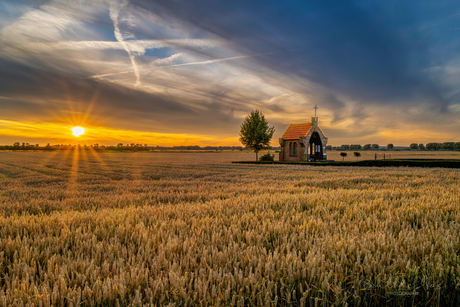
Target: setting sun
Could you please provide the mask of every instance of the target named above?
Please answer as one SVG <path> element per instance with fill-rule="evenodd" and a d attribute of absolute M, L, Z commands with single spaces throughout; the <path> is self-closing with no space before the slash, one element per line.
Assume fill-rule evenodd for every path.
<path fill-rule="evenodd" d="M 79 137 L 79 136 L 84 134 L 85 133 L 85 129 L 81 127 L 77 126 L 78 127 L 75 127 L 71 129 L 74 136 Z"/>

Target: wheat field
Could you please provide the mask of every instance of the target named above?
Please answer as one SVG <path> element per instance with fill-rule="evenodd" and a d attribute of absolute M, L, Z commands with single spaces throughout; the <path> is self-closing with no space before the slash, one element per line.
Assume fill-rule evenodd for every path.
<path fill-rule="evenodd" d="M 460 159 L 460 151 L 420 151 L 416 150 L 398 151 L 380 151 L 366 150 L 359 151 L 362 155 L 358 160 L 374 160 L 376 154 L 378 160 L 384 159 L 384 154 L 386 159 Z M 356 158 L 353 153 L 355 151 L 351 150 L 347 151 L 334 150 L 332 151 L 327 151 L 327 157 L 329 160 L 342 161 L 342 157 L 340 155 L 341 152 L 346 152 L 348 156 L 344 158 L 344 161 L 356 161 Z"/>
<path fill-rule="evenodd" d="M 460 305 L 460 170 L 452 169 L 321 167 L 290 165 L 234 165 L 229 161 L 254 159 L 253 154 L 243 153 L 101 153 L 89 150 L 75 150 L 64 152 L 0 152 L 0 306 L 451 306 Z"/>

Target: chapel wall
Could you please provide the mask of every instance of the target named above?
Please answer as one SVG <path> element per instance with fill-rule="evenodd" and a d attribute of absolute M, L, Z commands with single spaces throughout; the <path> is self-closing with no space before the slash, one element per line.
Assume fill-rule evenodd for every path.
<path fill-rule="evenodd" d="M 298 140 L 285 140 L 284 143 L 284 152 L 283 161 L 302 161 L 303 159 L 303 154 L 304 146 L 303 148 Z M 291 156 L 290 149 L 290 145 L 292 142 L 292 147 L 295 143 L 296 145 L 296 156 Z"/>

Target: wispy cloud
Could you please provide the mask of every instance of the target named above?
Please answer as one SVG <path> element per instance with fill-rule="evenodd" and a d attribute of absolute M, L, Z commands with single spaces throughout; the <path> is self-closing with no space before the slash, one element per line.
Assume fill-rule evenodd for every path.
<path fill-rule="evenodd" d="M 136 61 L 135 56 L 130 48 L 130 46 L 125 42 L 122 34 L 119 27 L 119 21 L 118 21 L 120 10 L 128 4 L 128 0 L 112 0 L 110 3 L 110 18 L 112 19 L 114 28 L 114 35 L 117 40 L 123 47 L 128 54 L 130 60 L 132 64 L 134 73 L 136 77 L 136 85 L 140 85 L 140 75 L 138 67 Z"/>
<path fill-rule="evenodd" d="M 173 65 L 163 66 L 164 67 L 177 67 L 184 66 L 197 65 L 201 65 L 217 63 L 222 62 L 239 59 L 253 57 L 269 54 L 271 53 L 263 53 L 265 54 L 247 55 L 246 55 L 231 57 L 219 59 L 216 59 L 204 61 L 200 61 L 188 63 L 177 64 Z"/>
<path fill-rule="evenodd" d="M 231 138 L 248 112 L 256 108 L 262 110 L 280 135 L 290 122 L 308 121 L 316 103 L 320 106 L 320 116 L 324 131 L 329 129 L 331 138 L 360 141 L 369 138 L 390 137 L 388 131 L 402 131 L 409 126 L 415 131 L 436 129 L 446 134 L 460 130 L 458 115 L 460 68 L 460 46 L 455 37 L 460 7 L 454 3 L 433 6 L 424 0 L 416 6 L 409 0 L 396 3 L 397 10 L 383 2 L 372 0 L 363 5 L 358 2 L 291 1 L 282 3 L 270 0 L 197 1 L 102 0 L 98 1 L 53 0 L 29 6 L 17 1 L 5 14 L 8 22 L 0 22 L 0 94 L 0 119 L 40 118 L 50 120 L 49 112 L 57 116 L 88 111 L 88 101 L 93 101 L 92 118 L 96 121 L 108 120 L 102 126 L 121 126 L 127 130 L 179 133 L 184 130 L 202 136 L 210 129 L 221 138 Z M 395 133 L 391 137 L 403 138 Z"/>
<path fill-rule="evenodd" d="M 266 53 L 262 54 L 250 55 L 245 55 L 225 58 L 202 61 L 199 61 L 186 63 L 169 65 L 165 65 L 178 58 L 182 54 L 176 54 L 172 56 L 165 59 L 161 59 L 154 62 L 155 66 L 152 68 L 146 68 L 141 70 L 164 69 L 175 67 L 211 64 L 223 62 L 239 59 L 247 58 L 265 55 L 270 53 Z M 129 70 L 127 71 L 123 71 L 121 72 L 104 74 L 91 76 L 91 78 L 99 78 L 118 75 L 129 73 L 133 72 L 133 70 Z"/>
<path fill-rule="evenodd" d="M 217 47 L 223 44 L 223 42 L 213 39 L 175 39 L 153 40 L 144 40 L 136 39 L 124 40 L 122 41 L 69 41 L 47 42 L 29 42 L 28 45 L 31 49 L 40 51 L 63 50 L 74 50 L 89 51 L 96 50 L 124 50 L 128 49 L 131 52 L 141 55 L 145 53 L 149 49 L 172 48 L 206 48 Z"/>

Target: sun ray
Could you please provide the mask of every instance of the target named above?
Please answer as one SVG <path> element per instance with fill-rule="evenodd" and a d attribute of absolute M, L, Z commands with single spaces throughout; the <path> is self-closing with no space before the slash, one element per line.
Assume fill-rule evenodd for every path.
<path fill-rule="evenodd" d="M 80 149 L 77 145 L 77 147 L 73 148 L 73 154 L 71 167 L 69 177 L 68 191 L 72 194 L 75 194 L 77 189 L 77 183 L 79 167 L 79 161 Z"/>
<path fill-rule="evenodd" d="M 91 100 L 84 115 L 82 119 L 82 123 L 87 123 L 88 116 L 90 116 L 94 106 L 99 96 L 101 89 L 100 90 L 101 86 L 102 85 L 98 84 L 96 89 L 95 90 Z"/>

